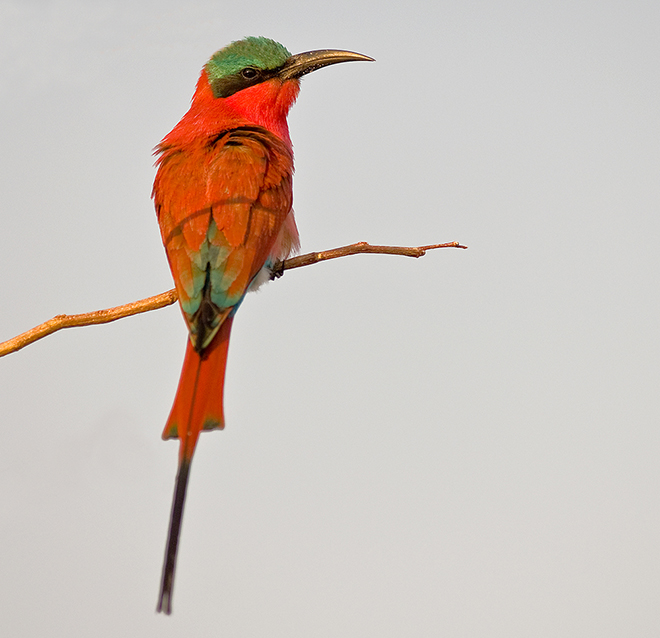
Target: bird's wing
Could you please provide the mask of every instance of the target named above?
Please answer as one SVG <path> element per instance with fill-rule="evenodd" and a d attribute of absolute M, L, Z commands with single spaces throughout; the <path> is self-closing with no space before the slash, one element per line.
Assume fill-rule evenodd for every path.
<path fill-rule="evenodd" d="M 292 184 L 293 160 L 291 150 L 277 137 L 261 127 L 239 127 L 185 145 L 161 148 L 153 194 L 163 240 L 183 310 L 190 329 L 194 347 L 200 352 L 208 345 L 222 323 L 243 298 L 251 282 L 265 263 L 292 206 Z"/>

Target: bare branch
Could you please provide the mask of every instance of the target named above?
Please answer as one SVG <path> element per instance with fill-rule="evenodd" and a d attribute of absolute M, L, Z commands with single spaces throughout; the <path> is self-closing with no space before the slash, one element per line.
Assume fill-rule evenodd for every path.
<path fill-rule="evenodd" d="M 275 279 L 281 276 L 285 270 L 301 267 L 332 259 L 351 255 L 367 253 L 398 255 L 413 257 L 417 258 L 425 255 L 428 250 L 440 248 L 468 248 L 456 242 L 452 242 L 416 247 L 383 246 L 371 245 L 366 242 L 359 242 L 354 244 L 330 250 L 302 255 L 288 259 L 275 265 L 271 279 Z"/>
<path fill-rule="evenodd" d="M 178 299 L 177 292 L 173 289 L 164 293 L 148 298 L 117 307 L 86 313 L 71 315 L 58 315 L 47 321 L 7 341 L 0 343 L 0 357 L 19 350 L 28 345 L 40 339 L 64 328 L 101 324 L 111 322 L 129 316 L 161 308 L 175 303 Z"/>
<path fill-rule="evenodd" d="M 92 312 L 73 315 L 59 315 L 7 341 L 0 343 L 0 357 L 15 352 L 32 343 L 57 331 L 66 328 L 107 323 L 126 317 L 165 307 L 176 302 L 178 298 L 177 291 L 173 289 L 158 295 L 117 307 Z M 358 243 L 330 250 L 302 255 L 285 260 L 275 265 L 271 279 L 275 279 L 282 276 L 285 270 L 297 268 L 340 257 L 364 253 L 399 255 L 414 257 L 421 257 L 429 250 L 440 248 L 468 248 L 456 242 L 452 242 L 418 247 L 374 246 L 364 242 Z"/>

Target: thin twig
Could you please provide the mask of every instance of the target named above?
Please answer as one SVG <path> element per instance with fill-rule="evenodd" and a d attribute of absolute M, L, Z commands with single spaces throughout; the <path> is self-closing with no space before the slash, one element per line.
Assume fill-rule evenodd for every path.
<path fill-rule="evenodd" d="M 468 248 L 456 242 L 452 242 L 416 247 L 381 246 L 371 245 L 366 242 L 359 242 L 354 244 L 330 250 L 306 254 L 288 259 L 275 265 L 271 279 L 279 278 L 285 270 L 301 267 L 332 259 L 357 254 L 370 253 L 409 256 L 417 258 L 425 255 L 428 250 L 440 248 Z"/>
<path fill-rule="evenodd" d="M 120 306 L 92 312 L 72 315 L 58 315 L 47 321 L 7 341 L 0 343 L 0 357 L 19 350 L 28 345 L 57 331 L 66 328 L 101 324 L 111 322 L 129 316 L 161 308 L 175 303 L 178 299 L 177 290 L 173 289 L 158 295 Z"/>
<path fill-rule="evenodd" d="M 173 289 L 158 295 L 117 307 L 86 313 L 71 315 L 59 315 L 7 341 L 0 343 L 0 357 L 15 352 L 32 343 L 64 328 L 102 324 L 114 321 L 126 317 L 165 307 L 176 302 L 178 298 L 177 291 Z M 421 257 L 429 250 L 440 248 L 468 248 L 456 242 L 416 247 L 374 246 L 364 242 L 354 244 L 335 249 L 302 255 L 278 263 L 274 266 L 272 279 L 278 278 L 287 270 L 345 256 L 366 253 L 400 255 L 414 257 Z"/>

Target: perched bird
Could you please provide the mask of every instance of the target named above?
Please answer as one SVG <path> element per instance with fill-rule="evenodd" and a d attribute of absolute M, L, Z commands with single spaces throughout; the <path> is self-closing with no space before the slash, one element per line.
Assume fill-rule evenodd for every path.
<path fill-rule="evenodd" d="M 229 45 L 214 54 L 202 70 L 189 111 L 157 147 L 157 173 L 153 188 L 153 198 L 163 241 L 183 313 L 190 334 L 176 397 L 162 437 L 180 439 L 179 461 L 157 611 L 171 613 L 173 582 L 179 534 L 191 461 L 200 431 L 224 428 L 223 389 L 230 332 L 234 316 L 246 293 L 268 279 L 272 265 L 300 247 L 292 209 L 293 152 L 286 117 L 298 94 L 301 77 L 320 68 L 340 62 L 373 60 L 367 56 L 342 50 L 321 50 L 292 55 L 283 45 L 264 37 L 249 37 Z"/>

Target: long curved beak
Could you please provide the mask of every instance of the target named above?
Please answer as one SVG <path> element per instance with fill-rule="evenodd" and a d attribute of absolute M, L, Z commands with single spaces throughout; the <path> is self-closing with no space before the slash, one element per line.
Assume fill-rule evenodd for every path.
<path fill-rule="evenodd" d="M 323 67 L 343 62 L 356 61 L 376 61 L 368 56 L 350 51 L 336 50 L 320 50 L 310 51 L 294 55 L 288 58 L 280 70 L 278 74 L 283 80 L 287 80 L 301 77 Z"/>

